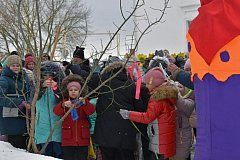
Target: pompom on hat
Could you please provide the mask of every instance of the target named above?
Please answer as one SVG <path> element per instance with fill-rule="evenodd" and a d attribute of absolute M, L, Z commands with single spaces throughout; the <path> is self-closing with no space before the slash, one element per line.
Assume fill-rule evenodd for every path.
<path fill-rule="evenodd" d="M 77 46 L 76 47 L 76 48 L 73 54 L 73 57 L 80 58 L 80 59 L 84 59 L 84 50 L 85 48 Z"/>
<path fill-rule="evenodd" d="M 159 86 L 165 82 L 167 80 L 165 80 L 166 78 L 161 68 L 157 67 L 150 69 L 146 74 L 144 77 L 144 79 L 145 83 L 151 85 L 155 88 L 155 87 Z"/>

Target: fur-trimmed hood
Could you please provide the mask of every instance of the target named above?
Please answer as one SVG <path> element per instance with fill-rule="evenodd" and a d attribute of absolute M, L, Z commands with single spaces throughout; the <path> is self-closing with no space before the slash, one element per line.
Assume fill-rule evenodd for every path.
<path fill-rule="evenodd" d="M 158 87 L 154 89 L 154 91 L 152 93 L 151 98 L 155 100 L 170 99 L 177 99 L 178 97 L 178 90 L 176 86 L 170 82 L 169 81 L 165 83 L 164 83 Z"/>
<path fill-rule="evenodd" d="M 62 82 L 61 89 L 62 94 L 64 98 L 68 98 L 69 96 L 67 88 L 67 85 L 71 82 L 75 81 L 80 83 L 81 87 L 83 87 L 85 81 L 84 80 L 81 76 L 74 74 L 72 75 L 70 75 L 64 78 Z M 83 90 L 81 96 L 86 96 L 88 92 L 88 88 L 87 85 L 86 85 Z"/>
<path fill-rule="evenodd" d="M 101 72 L 101 74 L 105 74 L 117 69 L 119 69 L 123 67 L 124 67 L 125 70 L 126 68 L 127 67 L 123 65 L 126 63 L 122 62 L 116 62 L 112 63 L 106 66 Z"/>

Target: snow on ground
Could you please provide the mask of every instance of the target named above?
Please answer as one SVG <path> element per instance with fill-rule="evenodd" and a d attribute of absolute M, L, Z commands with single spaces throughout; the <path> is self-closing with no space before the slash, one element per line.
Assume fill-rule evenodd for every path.
<path fill-rule="evenodd" d="M 6 142 L 0 141 L 0 160 L 59 160 L 59 159 L 51 157 L 49 157 L 41 155 L 29 153 L 24 150 L 15 148 L 10 144 Z"/>

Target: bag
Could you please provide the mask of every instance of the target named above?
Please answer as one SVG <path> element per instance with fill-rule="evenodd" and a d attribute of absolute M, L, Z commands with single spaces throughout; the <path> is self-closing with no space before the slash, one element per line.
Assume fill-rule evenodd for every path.
<path fill-rule="evenodd" d="M 90 144 L 88 150 L 88 159 L 96 159 L 96 155 L 94 149 L 91 137 L 90 138 Z"/>
<path fill-rule="evenodd" d="M 18 117 L 18 108 L 13 108 L 3 107 L 2 116 L 3 118 L 12 117 Z"/>

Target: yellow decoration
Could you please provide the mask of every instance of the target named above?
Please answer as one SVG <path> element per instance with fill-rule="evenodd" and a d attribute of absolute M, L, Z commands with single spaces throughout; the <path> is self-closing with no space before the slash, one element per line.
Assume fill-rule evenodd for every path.
<path fill-rule="evenodd" d="M 94 149 L 91 137 L 90 139 L 90 143 L 88 151 L 88 158 L 96 159 L 96 155 Z"/>
<path fill-rule="evenodd" d="M 180 53 L 175 53 L 171 54 L 175 59 L 177 56 L 180 57 L 185 58 L 186 56 L 184 52 L 178 52 Z"/>

